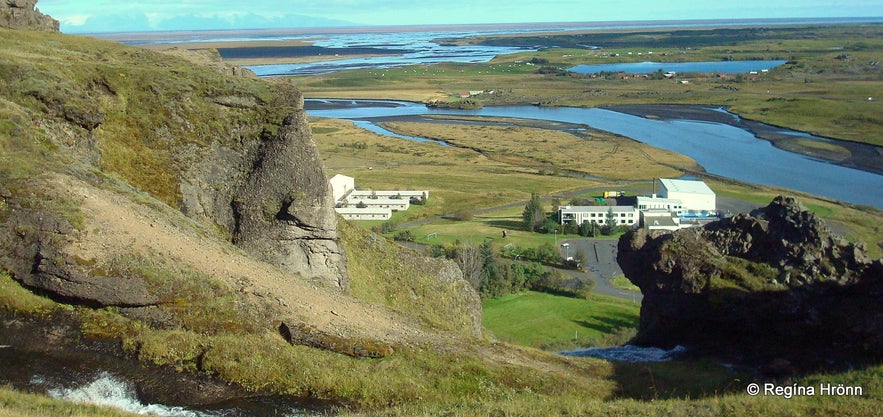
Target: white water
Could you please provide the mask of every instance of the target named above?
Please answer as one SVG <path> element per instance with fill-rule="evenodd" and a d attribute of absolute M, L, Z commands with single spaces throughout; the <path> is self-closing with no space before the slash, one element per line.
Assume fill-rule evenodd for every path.
<path fill-rule="evenodd" d="M 631 345 L 605 348 L 591 348 L 560 352 L 561 355 L 583 357 L 593 357 L 612 361 L 629 362 L 633 363 L 640 362 L 661 362 L 670 360 L 676 355 L 686 351 L 686 348 L 682 346 L 677 346 L 669 350 L 653 347 L 642 347 Z"/>
<path fill-rule="evenodd" d="M 196 417 L 208 415 L 188 410 L 182 407 L 174 407 L 158 404 L 143 404 L 137 399 L 133 389 L 127 382 L 121 380 L 106 372 L 102 372 L 94 381 L 77 388 L 71 388 L 49 389 L 48 393 L 50 397 L 80 403 L 84 403 L 112 407 L 136 414 L 175 417 Z"/>

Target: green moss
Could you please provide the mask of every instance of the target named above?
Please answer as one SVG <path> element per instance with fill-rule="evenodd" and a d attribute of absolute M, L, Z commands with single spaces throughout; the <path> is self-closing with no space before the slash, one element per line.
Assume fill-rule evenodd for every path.
<path fill-rule="evenodd" d="M 60 305 L 45 297 L 36 295 L 22 286 L 10 276 L 7 272 L 0 270 L 0 309 L 15 313 L 45 315 L 60 307 Z"/>

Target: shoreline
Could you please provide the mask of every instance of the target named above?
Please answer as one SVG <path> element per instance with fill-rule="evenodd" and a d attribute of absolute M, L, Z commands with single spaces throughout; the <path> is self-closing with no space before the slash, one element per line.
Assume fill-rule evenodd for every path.
<path fill-rule="evenodd" d="M 772 125 L 744 118 L 735 113 L 731 113 L 722 106 L 717 110 L 709 106 L 697 104 L 639 104 L 635 105 L 617 105 L 601 106 L 600 108 L 645 118 L 665 120 L 694 120 L 725 124 L 743 129 L 753 134 L 759 139 L 770 142 L 776 148 L 830 163 L 871 173 L 883 175 L 883 147 L 844 140 L 819 136 L 809 133 Z M 817 146 L 807 146 L 807 141 L 827 143 L 835 145 L 827 149 Z M 785 133 L 792 132 L 797 134 Z"/>

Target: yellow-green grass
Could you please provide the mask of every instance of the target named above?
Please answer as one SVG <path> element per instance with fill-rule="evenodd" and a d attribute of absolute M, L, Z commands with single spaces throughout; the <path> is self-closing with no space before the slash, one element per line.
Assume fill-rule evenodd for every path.
<path fill-rule="evenodd" d="M 20 392 L 8 387 L 0 386 L 0 417 L 53 417 L 57 416 L 78 417 L 133 417 L 139 414 L 125 412 L 118 409 L 106 406 L 98 406 L 50 398 L 44 395 Z"/>
<path fill-rule="evenodd" d="M 469 242 L 478 244 L 489 240 L 493 246 L 498 249 L 508 244 L 512 244 L 522 248 L 539 246 L 544 243 L 552 244 L 556 242 L 581 237 L 577 235 L 568 235 L 549 233 L 545 234 L 525 231 L 522 225 L 522 218 L 523 206 L 506 208 L 476 215 L 470 220 L 465 221 L 455 220 L 445 220 L 409 228 L 414 235 L 417 242 L 427 244 L 447 244 L 459 241 L 463 243 Z M 507 234 L 506 238 L 501 237 L 504 230 Z M 547 205 L 546 209 L 551 210 Z"/>
<path fill-rule="evenodd" d="M 610 374 L 610 365 L 600 361 L 562 358 L 542 352 L 492 344 L 481 340 L 452 337 L 417 343 L 411 347 L 397 346 L 394 354 L 383 359 L 358 359 L 321 349 L 288 345 L 276 331 L 262 330 L 250 332 L 233 331 L 203 332 L 181 329 L 171 330 L 155 329 L 142 322 L 124 317 L 113 308 L 99 310 L 58 305 L 68 310 L 80 320 L 84 339 L 118 340 L 125 351 L 144 362 L 172 366 L 181 371 L 207 373 L 255 392 L 335 401 L 356 409 L 372 409 L 418 402 L 441 403 L 497 398 L 506 393 L 531 392 L 550 398 L 582 392 L 594 398 L 604 398 L 612 395 L 615 384 L 605 378 Z M 26 290 L 4 276 L 0 290 L 0 301 L 16 297 L 30 298 Z M 13 394 L 11 400 L 0 399 L 0 408 L 22 409 L 21 398 Z M 25 309 L 9 311 L 14 314 L 39 314 L 45 307 L 27 309 L 36 302 L 26 302 Z M 419 289 L 401 285 L 400 291 L 406 298 Z M 224 316 L 225 325 L 248 318 Z M 44 415 L 54 415 L 56 403 L 47 407 Z M 4 308 L 16 309 L 23 304 L 12 305 L 4 301 Z M 520 358 L 515 364 L 508 360 L 514 357 Z M 244 329 L 254 323 L 240 323 Z M 65 413 L 70 407 L 64 406 L 59 413 Z M 549 373 L 535 372 L 543 368 Z"/>
<path fill-rule="evenodd" d="M 599 182 L 587 179 L 540 174 L 538 169 L 528 168 L 488 159 L 475 151 L 383 136 L 356 127 L 348 122 L 330 119 L 311 119 L 315 139 L 329 176 L 339 173 L 354 177 L 357 189 L 396 189 L 429 190 L 429 199 L 426 206 L 414 206 L 400 217 L 404 221 L 428 217 L 453 214 L 462 210 L 474 210 L 529 199 L 531 191 L 552 194 L 596 186 Z"/>
<path fill-rule="evenodd" d="M 483 325 L 498 339 L 521 345 L 542 348 L 563 349 L 596 345 L 603 339 L 612 334 L 620 333 L 637 327 L 640 304 L 608 296 L 593 294 L 586 299 L 566 297 L 531 291 L 510 295 L 497 299 L 486 300 L 483 304 Z M 623 343 L 628 340 L 618 340 L 613 343 Z"/>
<path fill-rule="evenodd" d="M 693 169 L 698 166 L 692 159 L 673 152 L 656 148 L 624 137 L 593 129 L 582 132 L 586 137 L 580 137 L 561 131 L 513 126 L 475 126 L 447 123 L 387 122 L 384 127 L 402 134 L 443 140 L 460 146 L 479 150 L 490 159 L 515 165 L 530 166 L 545 166 L 576 171 L 603 178 L 625 180 L 648 179 L 681 175 L 679 169 Z"/>
<path fill-rule="evenodd" d="M 705 369 L 697 371 L 695 364 L 680 365 L 680 370 L 672 369 L 677 363 L 663 364 L 643 364 L 637 367 L 625 365 L 617 368 L 612 378 L 628 383 L 635 381 L 650 390 L 657 386 L 658 396 L 641 400 L 620 398 L 607 400 L 601 400 L 585 396 L 561 396 L 550 402 L 542 396 L 522 393 L 510 395 L 505 398 L 442 405 L 421 403 L 398 407 L 380 412 L 347 415 L 397 417 L 448 416 L 452 417 L 485 416 L 509 416 L 513 417 L 544 416 L 662 416 L 685 417 L 727 416 L 761 417 L 822 416 L 846 415 L 853 416 L 877 416 L 883 396 L 883 367 L 879 366 L 836 374 L 819 374 L 775 382 L 779 386 L 813 386 L 818 394 L 820 382 L 864 387 L 865 395 L 848 397 L 814 396 L 795 396 L 790 398 L 763 395 L 753 396 L 746 394 L 746 385 L 756 381 L 738 374 L 724 374 L 710 364 L 700 365 Z M 690 390 L 664 389 L 664 380 L 668 378 L 694 382 L 696 394 Z M 712 377 L 714 382 L 703 380 Z"/>
<path fill-rule="evenodd" d="M 612 285 L 617 288 L 622 289 L 627 291 L 640 292 L 640 288 L 633 284 L 629 279 L 625 277 L 625 275 L 620 274 L 610 279 Z"/>
<path fill-rule="evenodd" d="M 12 312 L 18 312 L 28 314 L 48 314 L 60 306 L 45 297 L 38 296 L 24 288 L 17 282 L 12 279 L 8 273 L 0 269 L 0 309 Z"/>
<path fill-rule="evenodd" d="M 257 102 L 272 102 L 274 86 L 270 83 L 244 77 L 232 77 L 182 58 L 102 40 L 52 33 L 0 29 L 4 41 L 0 46 L 0 65 L 4 79 L 0 84 L 0 96 L 32 112 L 67 119 L 84 127 L 82 131 L 75 130 L 62 140 L 64 146 L 82 153 L 94 149 L 101 170 L 118 174 L 133 186 L 146 191 L 171 206 L 175 206 L 180 198 L 178 175 L 189 161 L 179 149 L 193 145 L 203 146 L 212 141 L 224 142 L 232 130 L 243 129 L 242 134 L 259 135 L 264 124 L 278 124 L 290 107 L 233 108 L 218 105 L 205 98 L 234 96 Z M 189 123 L 185 120 L 200 120 L 200 123 Z M 32 130 L 43 130 L 35 125 Z"/>

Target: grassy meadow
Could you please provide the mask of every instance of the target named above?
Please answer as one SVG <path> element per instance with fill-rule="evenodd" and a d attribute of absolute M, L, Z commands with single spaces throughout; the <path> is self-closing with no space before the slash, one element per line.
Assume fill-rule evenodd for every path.
<path fill-rule="evenodd" d="M 571 298 L 537 292 L 530 291 L 523 293 L 510 295 L 497 299 L 486 300 L 483 304 L 483 324 L 498 340 L 537 348 L 563 350 L 572 348 L 592 346 L 610 346 L 624 343 L 635 334 L 638 319 L 640 304 L 631 301 L 600 295 L 593 295 L 587 299 Z"/>

